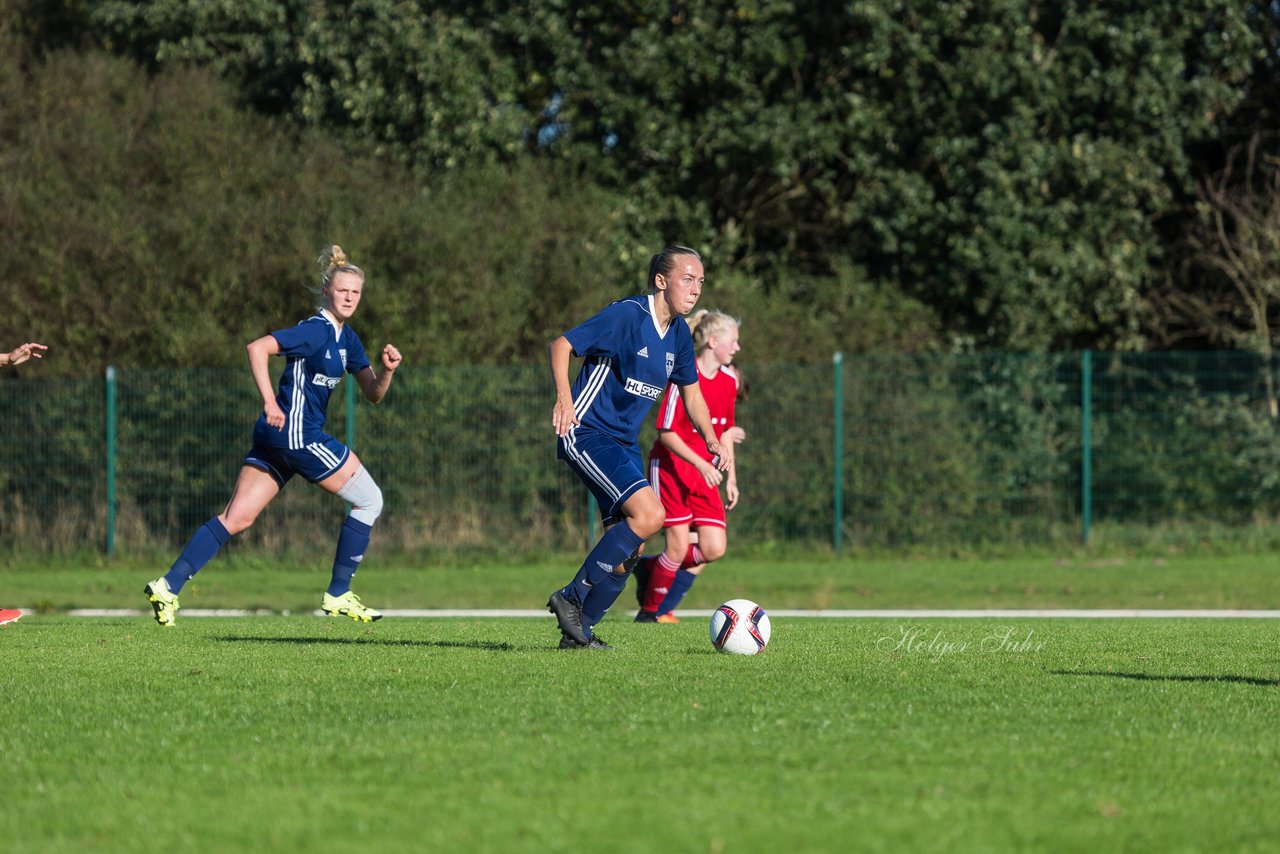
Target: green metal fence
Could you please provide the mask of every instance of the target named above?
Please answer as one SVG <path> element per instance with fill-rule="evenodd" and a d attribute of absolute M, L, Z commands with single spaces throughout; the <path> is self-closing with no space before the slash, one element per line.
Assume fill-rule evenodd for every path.
<path fill-rule="evenodd" d="M 1244 353 L 839 356 L 828 366 L 748 365 L 748 395 L 738 412 L 749 439 L 738 451 L 742 500 L 729 519 L 735 542 L 888 548 L 1013 543 L 1079 543 L 1105 528 L 1149 530 L 1178 525 L 1254 526 L 1280 511 L 1280 455 L 1267 362 Z M 120 550 L 179 546 L 193 528 L 224 506 L 259 410 L 249 371 L 109 370 L 105 376 L 79 380 L 40 378 L 36 370 L 0 377 L 0 544 L 12 547 Z M 412 368 L 400 372 L 384 404 L 354 404 L 354 383 L 346 382 L 330 410 L 329 431 L 348 439 L 383 487 L 388 508 L 379 523 L 379 550 L 580 548 L 592 526 L 584 489 L 554 456 L 545 366 Z M 329 547 L 342 504 L 299 481 L 291 486 L 242 540 L 281 550 Z"/>

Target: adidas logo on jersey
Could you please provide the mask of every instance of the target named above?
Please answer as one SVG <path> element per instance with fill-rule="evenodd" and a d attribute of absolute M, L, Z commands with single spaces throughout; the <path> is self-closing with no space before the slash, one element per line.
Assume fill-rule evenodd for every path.
<path fill-rule="evenodd" d="M 646 358 L 650 357 L 649 356 L 647 345 L 640 350 L 635 354 L 640 357 Z"/>

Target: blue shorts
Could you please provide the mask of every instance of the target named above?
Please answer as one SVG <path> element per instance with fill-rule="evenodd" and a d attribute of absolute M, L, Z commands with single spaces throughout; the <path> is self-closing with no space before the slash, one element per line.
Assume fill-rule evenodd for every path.
<path fill-rule="evenodd" d="M 603 522 L 606 526 L 622 521 L 621 507 L 629 497 L 649 484 L 643 472 L 641 453 L 637 444 L 625 444 L 597 430 L 577 425 L 557 441 L 557 456 L 565 461 L 579 476 L 589 489 L 599 505 Z"/>
<path fill-rule="evenodd" d="M 303 448 L 291 449 L 260 441 L 256 435 L 253 448 L 244 459 L 244 464 L 258 468 L 270 474 L 282 489 L 295 473 L 314 483 L 323 480 L 338 470 L 348 458 L 350 451 L 344 444 L 328 434 L 321 433 L 309 438 Z"/>

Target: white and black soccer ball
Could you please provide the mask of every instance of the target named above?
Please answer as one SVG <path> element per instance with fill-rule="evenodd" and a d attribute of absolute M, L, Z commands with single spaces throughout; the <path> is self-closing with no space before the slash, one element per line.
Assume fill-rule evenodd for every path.
<path fill-rule="evenodd" d="M 764 650 L 771 636 L 771 627 L 768 615 L 757 603 L 744 599 L 733 599 L 722 604 L 713 614 L 710 621 L 710 639 L 715 648 L 721 652 L 748 655 L 754 655 Z"/>

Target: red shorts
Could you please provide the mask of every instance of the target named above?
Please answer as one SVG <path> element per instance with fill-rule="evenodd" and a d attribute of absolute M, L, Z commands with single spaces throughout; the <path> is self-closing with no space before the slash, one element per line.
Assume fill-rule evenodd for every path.
<path fill-rule="evenodd" d="M 688 525 L 696 528 L 707 524 L 726 529 L 726 511 L 718 487 L 709 486 L 695 468 L 681 460 L 660 457 L 650 459 L 649 472 L 650 484 L 658 494 L 666 514 L 665 527 Z"/>

